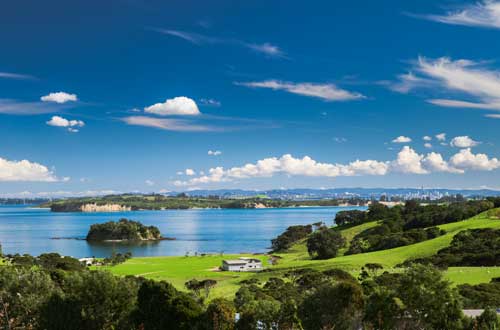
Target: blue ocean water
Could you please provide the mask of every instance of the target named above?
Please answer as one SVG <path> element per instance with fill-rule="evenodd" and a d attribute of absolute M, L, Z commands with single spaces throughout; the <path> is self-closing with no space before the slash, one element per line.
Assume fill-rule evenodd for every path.
<path fill-rule="evenodd" d="M 270 245 L 270 240 L 292 225 L 307 224 L 322 221 L 329 225 L 333 225 L 333 219 L 338 211 L 350 209 L 366 209 L 362 207 L 311 207 L 271 209 L 206 209 L 122 212 L 106 213 L 54 213 L 49 210 L 22 206 L 0 206 L 0 241 L 4 253 L 26 253 L 37 255 L 46 252 L 57 252 L 61 254 L 76 257 L 107 257 L 113 252 L 131 252 L 135 256 L 185 255 L 187 253 L 217 253 L 266 252 Z M 153 225 L 159 228 L 163 236 L 176 238 L 173 240 L 135 244 L 125 243 L 88 243 L 84 239 L 91 224 L 121 219 L 126 218 L 139 221 L 146 225 Z"/>

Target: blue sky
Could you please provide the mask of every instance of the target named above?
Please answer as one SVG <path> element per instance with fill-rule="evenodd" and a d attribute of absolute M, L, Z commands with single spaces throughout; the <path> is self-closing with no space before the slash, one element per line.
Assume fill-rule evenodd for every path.
<path fill-rule="evenodd" d="M 223 188 L 261 189 L 307 187 L 393 187 L 500 188 L 500 129 L 500 68 L 498 39 L 500 35 L 500 2 L 426 1 L 357 1 L 201 1 L 20 1 L 5 3 L 0 13 L 0 195 L 56 196 L 109 192 L 154 191 Z"/>

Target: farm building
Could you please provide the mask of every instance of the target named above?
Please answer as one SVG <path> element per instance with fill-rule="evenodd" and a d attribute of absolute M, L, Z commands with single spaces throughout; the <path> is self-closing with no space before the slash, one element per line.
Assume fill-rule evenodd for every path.
<path fill-rule="evenodd" d="M 239 272 L 244 271 L 254 271 L 262 269 L 262 264 L 261 260 L 252 258 L 241 257 L 241 258 L 230 260 L 222 260 L 222 270 L 227 271 L 235 271 Z"/>

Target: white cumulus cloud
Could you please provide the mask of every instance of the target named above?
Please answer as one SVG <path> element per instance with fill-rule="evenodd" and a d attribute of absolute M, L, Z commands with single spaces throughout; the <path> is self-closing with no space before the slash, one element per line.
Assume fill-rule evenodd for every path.
<path fill-rule="evenodd" d="M 346 164 L 330 163 L 321 163 L 308 156 L 297 158 L 289 154 L 285 154 L 280 157 L 270 157 L 259 160 L 254 163 L 249 163 L 239 166 L 226 169 L 222 167 L 210 168 L 207 174 L 201 174 L 186 181 L 178 180 L 172 183 L 177 186 L 196 186 L 204 184 L 227 182 L 244 179 L 273 177 L 274 175 L 283 174 L 290 176 L 323 177 L 328 178 L 368 175 L 376 175 L 381 176 L 393 173 L 398 173 L 422 175 L 433 173 L 449 173 L 462 174 L 469 170 L 482 171 L 488 171 L 500 168 L 500 162 L 495 158 L 491 158 L 484 154 L 473 154 L 470 149 L 462 149 L 447 161 L 441 154 L 434 152 L 426 154 L 420 154 L 408 146 L 404 146 L 398 153 L 396 159 L 391 161 L 363 160 L 357 160 Z"/>
<path fill-rule="evenodd" d="M 496 158 L 490 158 L 485 154 L 473 154 L 470 148 L 461 150 L 450 158 L 450 164 L 455 167 L 459 169 L 463 169 L 482 170 L 490 171 L 496 169 L 500 167 L 500 161 Z"/>
<path fill-rule="evenodd" d="M 64 92 L 56 92 L 40 97 L 41 101 L 48 102 L 53 102 L 61 104 L 64 103 L 72 101 L 77 101 L 78 99 L 76 94 L 71 94 Z"/>
<path fill-rule="evenodd" d="M 45 166 L 35 162 L 31 162 L 27 160 L 15 161 L 8 160 L 0 157 L 0 181 L 13 181 L 11 182 L 20 181 L 45 182 L 53 182 L 60 181 L 51 170 Z"/>
<path fill-rule="evenodd" d="M 185 169 L 185 174 L 188 176 L 192 176 L 196 175 L 196 173 L 193 169 L 187 168 L 189 169 Z"/>
<path fill-rule="evenodd" d="M 71 132 L 75 133 L 79 131 L 77 127 L 81 127 L 86 126 L 84 122 L 80 120 L 69 120 L 59 116 L 53 116 L 50 120 L 46 122 L 47 124 L 48 125 L 58 127 L 62 127 L 67 128 L 69 132 Z"/>
<path fill-rule="evenodd" d="M 425 141 L 431 141 L 432 139 L 432 137 L 430 136 L 424 136 L 421 138 Z"/>
<path fill-rule="evenodd" d="M 409 137 L 405 136 L 399 136 L 391 141 L 394 143 L 408 143 L 412 141 L 413 140 Z"/>
<path fill-rule="evenodd" d="M 144 108 L 145 112 L 163 116 L 170 115 L 197 115 L 201 114 L 195 101 L 187 97 L 182 96 L 169 99 L 162 103 L 157 103 L 153 105 Z"/>
<path fill-rule="evenodd" d="M 458 137 L 454 137 L 450 142 L 450 144 L 452 147 L 463 148 L 468 148 L 476 146 L 481 143 L 479 142 L 474 140 L 468 136 L 456 136 Z"/>

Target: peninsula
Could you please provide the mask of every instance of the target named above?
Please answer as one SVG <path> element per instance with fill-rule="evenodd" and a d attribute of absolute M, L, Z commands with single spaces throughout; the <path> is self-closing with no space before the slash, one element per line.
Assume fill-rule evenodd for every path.
<path fill-rule="evenodd" d="M 233 209 L 264 208 L 274 208 L 308 206 L 320 206 L 365 205 L 366 200 L 360 199 L 331 199 L 309 200 L 291 200 L 271 199 L 264 196 L 260 196 L 244 198 L 222 198 L 218 196 L 198 197 L 200 196 L 188 196 L 184 194 L 180 194 L 176 196 L 167 196 L 155 194 L 148 195 L 132 194 L 124 194 L 120 195 L 111 195 L 99 197 L 71 198 L 52 201 L 40 205 L 40 207 L 50 208 L 52 212 L 115 212 L 145 210 L 186 209 L 207 208 Z"/>

